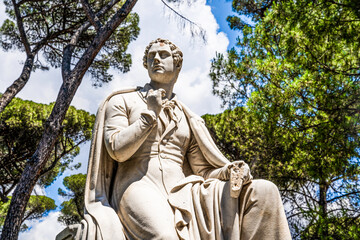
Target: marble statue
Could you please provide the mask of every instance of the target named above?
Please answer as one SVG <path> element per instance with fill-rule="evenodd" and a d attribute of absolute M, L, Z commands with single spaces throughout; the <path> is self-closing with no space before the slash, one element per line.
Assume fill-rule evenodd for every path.
<path fill-rule="evenodd" d="M 151 42 L 145 51 L 143 62 L 151 81 L 143 87 L 125 89 L 112 93 L 101 105 L 97 114 L 90 154 L 85 194 L 85 218 L 81 224 L 71 227 L 59 234 L 57 239 L 92 239 L 103 240 L 126 239 L 204 239 L 208 240 L 233 239 L 291 239 L 289 229 L 280 195 L 276 186 L 269 181 L 252 179 L 248 165 L 242 161 L 230 162 L 223 156 L 214 143 L 206 128 L 202 119 L 181 102 L 173 92 L 182 64 L 182 51 L 168 40 L 158 39 Z"/>

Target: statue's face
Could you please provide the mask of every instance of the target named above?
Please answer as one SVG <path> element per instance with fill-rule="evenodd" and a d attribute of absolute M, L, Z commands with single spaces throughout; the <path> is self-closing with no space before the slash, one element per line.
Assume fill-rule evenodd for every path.
<path fill-rule="evenodd" d="M 147 63 L 148 69 L 148 73 L 151 79 L 151 80 L 162 83 L 169 83 L 173 80 L 176 73 L 176 68 L 174 65 L 174 61 L 171 50 L 168 44 L 160 43 L 156 43 L 151 46 L 148 52 Z"/>

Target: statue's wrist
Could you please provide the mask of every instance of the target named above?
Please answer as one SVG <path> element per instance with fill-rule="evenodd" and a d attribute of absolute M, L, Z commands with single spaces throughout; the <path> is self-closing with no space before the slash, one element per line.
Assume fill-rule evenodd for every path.
<path fill-rule="evenodd" d="M 228 180 L 230 179 L 230 173 L 232 164 L 231 163 L 227 163 L 224 167 L 223 165 L 222 171 L 222 175 L 223 179 L 227 181 Z"/>
<path fill-rule="evenodd" d="M 211 178 L 216 178 L 220 180 L 225 181 L 229 180 L 230 176 L 230 172 L 229 165 L 231 163 L 229 163 L 224 166 L 220 168 L 214 169 L 210 175 Z"/>

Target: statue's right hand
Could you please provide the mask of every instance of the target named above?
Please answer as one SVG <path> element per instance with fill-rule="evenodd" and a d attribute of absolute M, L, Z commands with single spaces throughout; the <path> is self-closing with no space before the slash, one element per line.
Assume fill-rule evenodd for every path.
<path fill-rule="evenodd" d="M 250 173 L 250 169 L 249 166 L 243 161 L 239 160 L 231 163 L 228 167 L 230 171 L 230 184 L 231 188 L 230 189 L 230 193 L 231 197 L 236 198 L 238 198 L 240 194 L 241 188 L 242 190 L 243 185 L 247 184 L 251 182 L 252 177 Z"/>
<path fill-rule="evenodd" d="M 147 106 L 148 110 L 152 111 L 158 116 L 162 108 L 162 98 L 165 94 L 166 93 L 164 89 L 161 88 L 157 90 L 150 89 L 148 92 L 147 97 Z"/>

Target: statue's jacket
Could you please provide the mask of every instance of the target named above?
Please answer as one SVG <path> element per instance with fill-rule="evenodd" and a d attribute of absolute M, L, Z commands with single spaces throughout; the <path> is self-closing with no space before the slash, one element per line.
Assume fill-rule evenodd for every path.
<path fill-rule="evenodd" d="M 168 193 L 168 201 L 174 212 L 174 224 L 180 239 L 239 239 L 241 221 L 239 217 L 238 200 L 230 197 L 228 182 L 219 180 L 228 180 L 220 170 L 218 177 L 205 180 L 199 176 L 191 174 L 190 166 L 185 166 L 184 171 L 187 176 L 176 184 L 171 185 L 171 189 L 165 189 Z M 127 94 L 142 90 L 138 87 L 116 91 L 109 95 L 99 107 L 96 118 L 91 146 L 85 192 L 85 216 L 82 222 L 82 239 L 101 239 L 106 240 L 127 238 L 123 226 L 117 213 L 111 200 L 114 196 L 114 186 L 119 189 L 119 181 L 116 177 L 118 162 L 114 160 L 116 153 L 109 153 L 104 138 L 106 116 L 106 109 L 111 99 L 121 94 Z M 181 102 L 177 101 L 184 113 L 194 138 L 204 158 L 211 167 L 219 169 L 230 163 L 217 148 L 205 126 L 203 119 L 191 111 Z"/>

